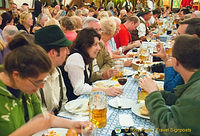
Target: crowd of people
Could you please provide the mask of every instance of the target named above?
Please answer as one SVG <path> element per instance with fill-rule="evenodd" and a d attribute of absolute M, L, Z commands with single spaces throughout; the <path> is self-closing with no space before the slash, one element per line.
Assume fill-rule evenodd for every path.
<path fill-rule="evenodd" d="M 129 50 L 140 47 L 141 43 L 147 40 L 148 35 L 159 38 L 159 35 L 151 33 L 158 27 L 160 18 L 166 18 L 174 14 L 179 18 L 179 22 L 172 28 L 177 30 L 177 36 L 174 37 L 175 42 L 172 50 L 172 56 L 170 57 L 165 54 L 163 46 L 159 41 L 157 45 L 157 53 L 151 55 L 161 58 L 165 64 L 164 72 L 165 72 L 164 92 L 159 90 L 155 82 L 148 75 L 139 81 L 141 87 L 149 93 L 145 101 L 150 114 L 150 118 L 157 128 L 165 129 L 169 128 L 180 129 L 190 128 L 192 130 L 189 134 L 194 135 L 198 135 L 200 130 L 198 123 L 199 101 L 199 88 L 200 81 L 199 76 L 200 42 L 199 38 L 200 34 L 200 11 L 193 11 L 189 8 L 183 8 L 178 11 L 172 11 L 169 7 L 155 9 L 147 8 L 138 0 L 135 8 L 129 0 L 124 3 L 121 10 L 114 6 L 112 0 L 106 6 L 98 8 L 94 5 L 87 7 L 80 7 L 74 6 L 71 8 L 58 5 L 54 7 L 48 6 L 41 6 L 40 12 L 30 13 L 29 6 L 26 2 L 21 7 L 19 12 L 17 9 L 17 5 L 13 3 L 10 11 L 1 14 L 0 21 L 0 50 L 1 48 L 0 63 L 2 64 L 0 76 L 0 103 L 1 107 L 0 116 L 0 127 L 1 135 L 9 135 L 13 136 L 22 135 L 31 135 L 39 131 L 52 127 L 60 127 L 76 129 L 80 134 L 81 126 L 89 124 L 88 122 L 72 121 L 54 116 L 64 110 L 64 104 L 69 101 L 76 99 L 81 95 L 100 90 L 105 92 L 107 96 L 118 96 L 124 92 L 120 89 L 115 87 L 105 88 L 93 87 L 92 83 L 98 80 L 105 80 L 120 73 L 118 70 L 113 68 L 115 59 L 133 57 L 129 54 L 126 54 Z M 132 66 L 132 62 L 128 59 L 123 65 L 128 67 Z M 169 132 L 160 134 L 169 135 Z"/>

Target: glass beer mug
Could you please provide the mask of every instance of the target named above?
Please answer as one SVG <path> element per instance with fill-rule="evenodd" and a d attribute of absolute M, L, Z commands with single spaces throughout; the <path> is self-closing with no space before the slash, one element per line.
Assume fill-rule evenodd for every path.
<path fill-rule="evenodd" d="M 89 118 L 90 122 L 91 122 L 96 125 L 97 128 L 101 128 L 105 126 L 106 126 L 107 118 L 107 99 L 106 95 L 103 91 L 99 91 L 97 92 L 93 92 L 90 94 L 89 101 Z"/>
<path fill-rule="evenodd" d="M 114 68 L 118 70 L 119 72 L 119 74 L 112 77 L 112 81 L 113 80 L 117 81 L 119 79 L 117 78 L 123 77 L 123 70 L 124 64 L 123 60 L 116 59 L 118 60 L 114 60 Z"/>

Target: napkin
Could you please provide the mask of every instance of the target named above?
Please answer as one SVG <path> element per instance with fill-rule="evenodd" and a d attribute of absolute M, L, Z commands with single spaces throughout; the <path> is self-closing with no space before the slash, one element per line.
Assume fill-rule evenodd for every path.
<path fill-rule="evenodd" d="M 119 114 L 119 121 L 121 126 L 134 126 L 133 119 L 131 115 L 129 114 Z"/>

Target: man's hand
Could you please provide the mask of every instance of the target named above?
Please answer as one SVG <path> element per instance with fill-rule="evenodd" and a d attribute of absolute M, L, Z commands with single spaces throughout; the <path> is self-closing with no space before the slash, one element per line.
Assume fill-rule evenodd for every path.
<path fill-rule="evenodd" d="M 153 81 L 151 77 L 147 75 L 148 76 L 146 76 L 143 78 L 139 79 L 139 84 L 141 87 L 142 88 L 147 92 L 150 94 L 151 93 L 159 90 L 157 85 L 155 81 Z"/>
<path fill-rule="evenodd" d="M 165 53 L 165 51 L 161 42 L 158 40 L 158 44 L 156 46 L 157 53 L 156 54 L 152 54 L 152 56 L 156 56 L 161 58 L 164 62 L 166 62 L 168 58 Z"/>

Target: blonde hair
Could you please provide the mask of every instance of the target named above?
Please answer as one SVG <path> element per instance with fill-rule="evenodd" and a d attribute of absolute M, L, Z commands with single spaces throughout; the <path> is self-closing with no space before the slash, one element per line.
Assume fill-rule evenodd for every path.
<path fill-rule="evenodd" d="M 100 22 L 102 33 L 103 34 L 109 35 L 113 35 L 115 33 L 116 29 L 116 24 L 114 20 L 112 18 L 108 17 L 105 17 L 101 19 Z"/>
<path fill-rule="evenodd" d="M 32 14 L 26 11 L 22 12 L 20 15 L 20 19 L 19 20 L 20 24 L 23 24 L 25 20 L 29 17 L 32 17 Z"/>
<path fill-rule="evenodd" d="M 70 18 L 70 19 L 74 26 L 74 29 L 77 30 L 82 29 L 82 25 L 83 25 L 81 17 L 77 16 L 73 16 L 71 17 Z"/>
<path fill-rule="evenodd" d="M 49 19 L 47 22 L 46 21 L 44 26 L 54 25 L 58 25 L 60 28 L 60 24 L 59 21 L 54 18 Z"/>
<path fill-rule="evenodd" d="M 49 7 L 43 7 L 42 9 L 42 13 L 45 14 L 50 18 L 52 18 L 52 16 L 50 12 L 51 7 L 47 8 Z"/>

